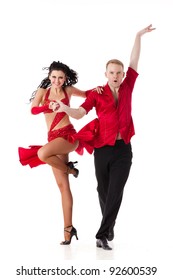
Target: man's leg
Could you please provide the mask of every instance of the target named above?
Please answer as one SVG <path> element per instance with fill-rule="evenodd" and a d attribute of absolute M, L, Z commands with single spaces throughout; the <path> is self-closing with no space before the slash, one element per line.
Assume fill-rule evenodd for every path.
<path fill-rule="evenodd" d="M 109 182 L 109 168 L 108 164 L 109 164 L 110 151 L 110 147 L 106 146 L 98 149 L 95 149 L 94 155 L 95 165 L 95 172 L 98 185 L 97 188 L 99 201 L 102 214 L 103 215 L 104 214 L 104 210 L 105 208 L 107 195 Z M 106 250 L 111 250 L 111 249 L 108 244 L 106 237 L 105 238 L 104 234 L 98 239 L 97 240 L 96 245 L 97 247 L 101 247 Z"/>
<path fill-rule="evenodd" d="M 128 178 L 131 165 L 132 154 L 131 150 L 131 146 L 130 144 L 126 145 L 123 141 L 120 142 L 118 141 L 115 146 L 113 152 L 110 148 L 111 153 L 111 157 L 109 163 L 109 175 L 107 195 L 105 203 L 104 208 L 103 216 L 100 228 L 96 234 L 96 238 L 98 239 L 102 238 L 102 236 L 106 237 L 108 240 L 109 236 L 109 231 L 112 226 L 115 222 L 116 218 L 117 217 L 122 200 L 123 195 L 124 187 Z M 100 192 L 99 185 L 98 183 L 98 192 Z"/>

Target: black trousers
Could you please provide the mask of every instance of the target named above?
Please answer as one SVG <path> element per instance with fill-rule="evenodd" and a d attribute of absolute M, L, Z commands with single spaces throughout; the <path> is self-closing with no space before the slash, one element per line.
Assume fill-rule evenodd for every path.
<path fill-rule="evenodd" d="M 128 178 L 132 162 L 132 151 L 131 144 L 125 144 L 123 140 L 117 140 L 114 146 L 106 146 L 94 149 L 94 158 L 96 177 L 98 185 L 97 188 L 98 194 L 102 215 L 102 219 L 100 227 L 96 235 L 97 239 L 104 237 L 108 238 L 109 229 L 114 226 L 120 207 L 122 200 L 123 195 L 124 187 Z"/>

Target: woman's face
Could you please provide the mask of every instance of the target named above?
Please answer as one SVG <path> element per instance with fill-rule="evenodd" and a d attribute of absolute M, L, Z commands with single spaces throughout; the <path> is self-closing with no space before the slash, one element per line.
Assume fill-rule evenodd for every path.
<path fill-rule="evenodd" d="M 64 84 L 66 80 L 66 76 L 64 72 L 60 70 L 53 70 L 49 76 L 50 82 L 51 80 L 51 85 L 55 88 L 61 88 Z"/>

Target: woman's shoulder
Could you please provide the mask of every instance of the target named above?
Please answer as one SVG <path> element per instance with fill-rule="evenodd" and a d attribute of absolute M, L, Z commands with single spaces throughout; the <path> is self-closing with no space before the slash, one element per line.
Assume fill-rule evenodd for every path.
<path fill-rule="evenodd" d="M 36 98 L 37 98 L 43 101 L 41 102 L 43 103 L 48 100 L 50 89 L 48 88 L 49 89 L 38 88 L 36 94 Z"/>
<path fill-rule="evenodd" d="M 65 92 L 69 95 L 73 95 L 72 94 L 74 87 L 72 86 L 66 86 L 63 88 L 64 92 Z"/>
<path fill-rule="evenodd" d="M 38 88 L 36 94 L 41 95 L 42 95 L 46 94 L 49 90 L 49 89 Z"/>

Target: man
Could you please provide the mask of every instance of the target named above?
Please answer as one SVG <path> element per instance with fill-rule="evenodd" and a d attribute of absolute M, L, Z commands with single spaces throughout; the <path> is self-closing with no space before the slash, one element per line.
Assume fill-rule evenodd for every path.
<path fill-rule="evenodd" d="M 113 240 L 114 236 L 114 232 L 113 230 L 122 200 L 124 188 L 129 175 L 132 161 L 131 137 L 135 134 L 133 122 L 131 114 L 131 105 L 132 93 L 137 76 L 138 76 L 137 69 L 140 54 L 141 40 L 141 36 L 154 30 L 151 24 L 136 34 L 134 45 L 131 53 L 129 66 L 125 76 L 123 63 L 117 59 L 113 59 L 107 62 L 105 74 L 108 80 L 107 84 L 102 87 L 102 94 L 98 94 L 98 92 L 93 90 L 87 91 L 87 97 L 84 103 L 77 109 L 70 108 L 61 102 L 54 104 L 54 110 L 60 112 L 64 112 L 72 118 L 79 119 L 86 115 L 94 106 L 98 117 L 99 128 L 93 143 L 95 168 L 98 185 L 97 187 L 100 205 L 102 213 L 102 219 L 100 227 L 96 235 L 96 246 L 108 250 L 112 249 L 107 242 Z"/>

